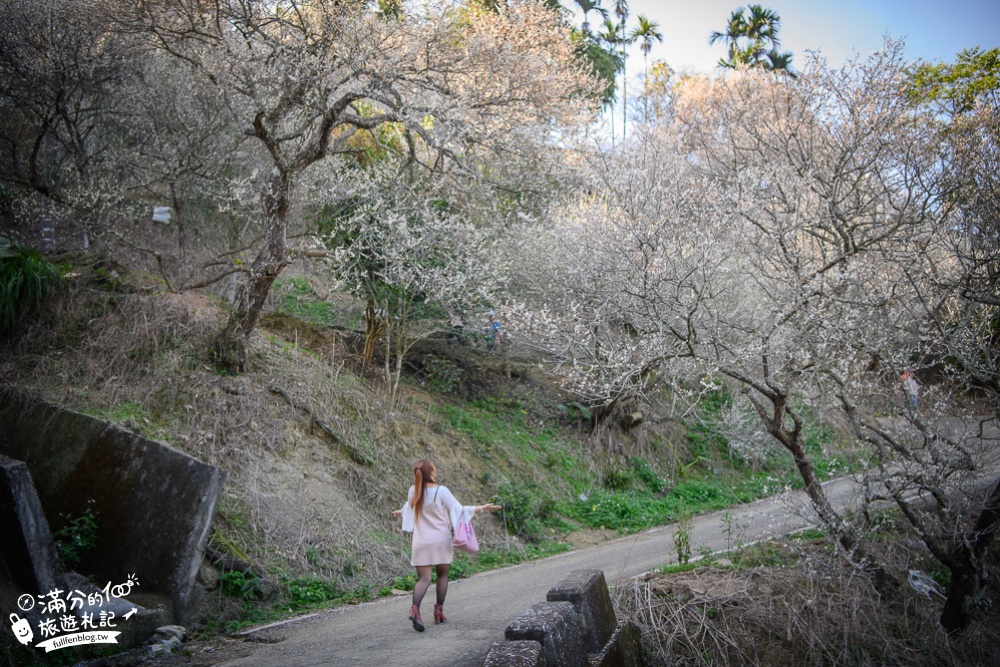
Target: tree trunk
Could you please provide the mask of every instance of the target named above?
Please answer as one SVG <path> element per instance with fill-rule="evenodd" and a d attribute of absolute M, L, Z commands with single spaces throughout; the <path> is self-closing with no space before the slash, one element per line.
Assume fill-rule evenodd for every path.
<path fill-rule="evenodd" d="M 953 550 L 950 567 L 951 577 L 947 598 L 940 622 L 949 633 L 955 633 L 965 629 L 970 622 L 974 609 L 984 596 L 990 545 L 1000 523 L 1000 481 L 998 479 L 970 535 Z"/>
<path fill-rule="evenodd" d="M 839 514 L 831 504 L 815 474 L 815 470 L 801 440 L 801 429 L 790 431 L 781 427 L 781 420 L 777 419 L 767 425 L 770 433 L 791 453 L 807 494 L 823 525 L 833 532 L 841 546 L 849 553 L 856 551 L 859 545 L 855 536 L 844 524 Z"/>
<path fill-rule="evenodd" d="M 248 338 L 256 326 L 260 313 L 275 280 L 287 264 L 286 251 L 286 228 L 290 194 L 290 180 L 287 174 L 280 173 L 271 179 L 262 195 L 262 207 L 266 217 L 265 245 L 252 264 L 243 282 L 238 289 L 227 324 L 216 337 L 212 345 L 212 358 L 218 369 L 234 373 L 244 372 L 246 368 Z"/>
<path fill-rule="evenodd" d="M 767 424 L 768 432 L 778 440 L 793 456 L 795 464 L 804 483 L 807 494 L 822 523 L 834 536 L 851 560 L 873 576 L 876 590 L 887 599 L 893 600 L 898 597 L 899 581 L 875 559 L 830 502 L 816 474 L 802 441 L 801 421 L 796 420 L 795 428 L 791 430 L 781 427 L 782 419 L 777 418 Z M 785 409 L 784 396 L 775 402 L 775 415 L 783 414 Z"/>
<path fill-rule="evenodd" d="M 366 366 L 372 364 L 374 359 L 376 348 L 385 331 L 386 325 L 386 315 L 384 311 L 380 315 L 376 310 L 372 301 L 369 299 L 366 305 L 365 317 L 366 329 L 365 342 L 363 356 Z"/>

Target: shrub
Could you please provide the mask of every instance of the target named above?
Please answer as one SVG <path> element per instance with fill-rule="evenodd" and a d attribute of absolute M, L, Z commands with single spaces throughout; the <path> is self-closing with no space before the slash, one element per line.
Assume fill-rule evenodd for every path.
<path fill-rule="evenodd" d="M 556 504 L 550 497 L 540 494 L 533 488 L 505 481 L 497 489 L 491 501 L 503 508 L 500 514 L 508 531 L 533 542 L 539 542 L 542 537 L 542 522 L 551 519 L 555 514 Z"/>
<path fill-rule="evenodd" d="M 614 491 L 622 491 L 627 489 L 631 486 L 632 480 L 632 472 L 625 467 L 614 466 L 604 471 L 603 476 L 603 486 L 608 489 Z"/>
<path fill-rule="evenodd" d="M 70 568 L 76 567 L 82 560 L 96 545 L 97 528 L 96 515 L 92 508 L 88 508 L 79 516 L 59 514 L 65 521 L 65 525 L 53 533 L 54 542 L 60 561 L 66 566 Z"/>
<path fill-rule="evenodd" d="M 60 277 L 58 269 L 38 252 L 13 243 L 8 239 L 0 236 L 0 331 L 12 331 L 24 313 L 39 306 L 43 297 L 47 291 Z"/>
<path fill-rule="evenodd" d="M 426 363 L 426 380 L 429 387 L 442 393 L 451 393 L 461 389 L 463 370 L 450 360 L 439 356 L 430 355 Z"/>
<path fill-rule="evenodd" d="M 297 577 L 287 581 L 287 591 L 292 603 L 297 606 L 308 606 L 338 599 L 342 594 L 335 584 L 323 579 L 312 577 Z"/>
<path fill-rule="evenodd" d="M 248 601 L 263 598 L 263 580 L 251 569 L 245 571 L 231 570 L 220 575 L 222 590 L 229 595 Z"/>
<path fill-rule="evenodd" d="M 661 493 L 666 489 L 668 482 L 659 476 L 646 459 L 639 457 L 633 457 L 631 461 L 635 477 L 646 485 L 652 493 Z"/>

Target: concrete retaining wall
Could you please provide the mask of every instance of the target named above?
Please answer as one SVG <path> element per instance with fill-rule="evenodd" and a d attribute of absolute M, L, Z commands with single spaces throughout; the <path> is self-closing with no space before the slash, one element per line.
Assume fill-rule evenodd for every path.
<path fill-rule="evenodd" d="M 0 453 L 26 462 L 49 524 L 60 525 L 59 514 L 82 515 L 90 506 L 96 514 L 97 532 L 96 545 L 81 568 L 103 581 L 118 582 L 135 573 L 142 593 L 162 593 L 171 601 L 171 617 L 180 624 L 188 621 L 193 613 L 195 581 L 226 472 L 163 445 L 94 418 L 7 390 L 0 390 Z"/>
<path fill-rule="evenodd" d="M 50 531 L 27 467 L 24 463 L 7 457 L 0 454 L 0 537 L 0 557 L 16 583 L 35 592 L 45 592 L 56 586 L 57 576 L 60 572 Z"/>

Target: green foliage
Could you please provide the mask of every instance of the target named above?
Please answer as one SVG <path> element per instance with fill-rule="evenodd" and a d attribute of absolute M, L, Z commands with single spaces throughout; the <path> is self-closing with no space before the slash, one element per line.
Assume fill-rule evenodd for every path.
<path fill-rule="evenodd" d="M 458 406 L 446 405 L 441 407 L 441 412 L 451 427 L 467 436 L 472 441 L 482 446 L 484 452 L 489 452 L 500 439 L 500 434 L 489 427 L 497 420 L 482 415 L 477 411 Z"/>
<path fill-rule="evenodd" d="M 392 582 L 391 587 L 398 590 L 412 591 L 417 581 L 417 577 L 415 573 L 411 572 L 406 575 L 394 578 Z"/>
<path fill-rule="evenodd" d="M 340 604 L 357 604 L 373 600 L 376 595 L 391 595 L 392 586 L 383 586 L 374 592 L 371 584 L 367 579 L 363 579 L 352 588 L 344 588 L 331 580 L 313 576 L 301 576 L 299 577 L 286 577 L 281 580 L 283 595 L 282 605 L 294 611 L 298 611 Z M 415 580 L 408 585 L 411 590 Z"/>
<path fill-rule="evenodd" d="M 89 506 L 83 513 L 77 516 L 70 514 L 59 514 L 60 518 L 64 521 L 64 525 L 53 533 L 54 544 L 60 561 L 69 568 L 75 568 L 90 553 L 96 544 L 98 527 L 94 510 Z"/>
<path fill-rule="evenodd" d="M 481 455 L 503 454 L 523 464 L 552 467 L 559 466 L 568 480 L 583 480 L 586 471 L 579 467 L 557 435 L 553 427 L 530 418 L 523 405 L 517 400 L 482 397 L 460 405 L 441 405 L 439 412 L 449 425 L 472 441 Z"/>
<path fill-rule="evenodd" d="M 343 596 L 343 592 L 332 582 L 316 577 L 298 577 L 285 581 L 287 593 L 292 605 L 299 607 L 307 607 L 339 599 Z"/>
<path fill-rule="evenodd" d="M 546 523 L 555 518 L 556 503 L 552 498 L 542 492 L 534 485 L 510 482 L 504 482 L 497 488 L 490 501 L 501 506 L 500 516 L 508 531 L 518 536 L 533 542 L 541 541 Z"/>
<path fill-rule="evenodd" d="M 711 459 L 713 455 L 721 455 L 726 458 L 730 458 L 729 441 L 716 427 L 699 420 L 689 424 L 685 437 L 688 443 L 688 450 L 695 459 Z"/>
<path fill-rule="evenodd" d="M 692 553 L 691 540 L 692 525 L 689 516 L 684 512 L 683 501 L 681 504 L 681 517 L 673 536 L 674 545 L 679 564 L 684 565 L 690 562 Z"/>
<path fill-rule="evenodd" d="M 803 542 L 807 541 L 822 540 L 828 539 L 829 535 L 825 530 L 818 528 L 807 528 L 792 535 L 789 539 Z"/>
<path fill-rule="evenodd" d="M 152 438 L 162 438 L 163 433 L 160 428 L 161 424 L 147 409 L 144 405 L 129 401 L 125 401 L 102 409 L 96 409 L 80 408 L 79 411 L 94 417 L 116 423 L 127 429 Z"/>
<path fill-rule="evenodd" d="M 728 58 L 720 59 L 718 65 L 723 68 L 756 67 L 771 71 L 779 71 L 794 77 L 790 67 L 793 56 L 791 52 L 778 52 L 780 42 L 778 37 L 781 21 L 780 17 L 774 10 L 751 3 L 745 11 L 742 6 L 733 11 L 728 19 L 726 28 L 723 32 L 715 31 L 710 36 L 709 43 L 713 44 L 717 41 L 723 41 L 727 45 Z"/>
<path fill-rule="evenodd" d="M 253 601 L 263 597 L 263 580 L 251 569 L 246 571 L 233 570 L 225 572 L 220 575 L 220 580 L 223 592 L 234 597 L 247 601 Z"/>
<path fill-rule="evenodd" d="M 336 324 L 337 316 L 331 304 L 320 299 L 313 289 L 304 278 L 288 278 L 290 279 L 276 281 L 276 293 L 281 295 L 279 305 L 281 311 L 305 321 L 325 326 L 332 326 Z"/>
<path fill-rule="evenodd" d="M 646 459 L 639 457 L 634 457 L 630 460 L 633 467 L 635 478 L 645 484 L 651 492 L 658 494 L 663 492 L 668 485 L 668 482 L 657 474 Z"/>
<path fill-rule="evenodd" d="M 943 590 L 948 590 L 951 582 L 951 571 L 943 566 L 937 561 L 929 562 L 930 570 L 930 575 L 931 579 L 941 586 Z"/>
<path fill-rule="evenodd" d="M 493 549 L 485 548 L 473 557 L 462 553 L 456 553 L 450 571 L 450 579 L 455 580 L 465 578 L 481 572 L 517 564 L 566 552 L 571 550 L 571 546 L 565 543 L 544 540 L 539 542 L 511 548 L 505 547 Z"/>
<path fill-rule="evenodd" d="M 683 512 L 695 514 L 719 510 L 780 492 L 787 488 L 801 488 L 802 481 L 794 471 L 787 471 L 782 476 L 761 472 L 731 481 L 717 475 L 705 478 L 690 477 L 667 491 L 656 492 L 649 487 L 639 488 L 635 485 L 624 491 L 598 489 L 558 508 L 562 514 L 588 527 L 609 529 L 629 533 L 664 524 L 681 517 Z"/>
<path fill-rule="evenodd" d="M 307 561 L 311 567 L 318 568 L 322 567 L 324 563 L 323 553 L 315 547 L 310 546 L 306 548 L 305 555 Z"/>
<path fill-rule="evenodd" d="M 614 491 L 622 491 L 628 489 L 632 484 L 633 478 L 631 469 L 619 466 L 614 466 L 604 471 L 602 483 L 605 488 Z"/>
<path fill-rule="evenodd" d="M 463 377 L 463 369 L 447 358 L 431 355 L 426 359 L 426 382 L 430 388 L 443 393 L 452 393 L 460 390 Z"/>
<path fill-rule="evenodd" d="M 8 238 L 0 237 L 0 332 L 12 332 L 20 319 L 28 312 L 39 307 L 44 296 L 61 278 L 58 269 L 38 252 L 13 243 Z"/>
<path fill-rule="evenodd" d="M 690 572 L 706 566 L 704 565 L 706 564 L 696 561 L 663 566 L 655 570 L 656 573 L 667 574 L 677 574 Z"/>
<path fill-rule="evenodd" d="M 955 112 L 964 113 L 973 110 L 977 99 L 992 99 L 995 104 L 1000 88 L 1000 47 L 984 51 L 977 47 L 959 52 L 955 64 L 940 64 L 922 63 L 910 72 L 912 82 L 909 92 L 910 97 L 916 102 L 948 102 Z"/>
<path fill-rule="evenodd" d="M 628 491 L 633 489 L 642 491 L 647 490 L 655 494 L 660 494 L 665 491 L 669 483 L 661 477 L 645 458 L 639 457 L 630 457 L 627 462 L 614 465 L 605 470 L 602 477 L 602 484 L 604 488 L 614 492 Z"/>
<path fill-rule="evenodd" d="M 688 443 L 688 449 L 695 462 L 702 460 L 709 461 L 718 458 L 731 462 L 733 459 L 728 440 L 717 424 L 723 411 L 732 405 L 732 397 L 727 386 L 715 380 L 703 382 L 704 387 L 698 401 L 698 414 L 688 422 L 685 437 Z M 681 474 L 686 474 L 687 470 L 683 469 Z"/>
<path fill-rule="evenodd" d="M 401 0 L 378 0 L 376 14 L 385 19 L 390 19 L 399 20 L 403 18 L 403 10 Z"/>
<path fill-rule="evenodd" d="M 698 407 L 704 413 L 713 416 L 717 416 L 721 415 L 722 411 L 732 406 L 732 395 L 727 386 L 723 383 L 717 380 L 704 382 L 705 389 L 700 395 L 698 401 Z"/>
<path fill-rule="evenodd" d="M 611 105 L 616 99 L 616 77 L 621 70 L 624 62 L 617 52 L 604 48 L 593 35 L 581 31 L 573 30 L 572 38 L 577 55 L 594 76 L 604 83 L 601 98 L 601 102 L 606 106 Z"/>
<path fill-rule="evenodd" d="M 592 414 L 591 410 L 582 404 L 576 401 L 569 401 L 571 402 L 557 404 L 556 409 L 561 413 L 571 422 L 588 421 L 592 418 Z"/>

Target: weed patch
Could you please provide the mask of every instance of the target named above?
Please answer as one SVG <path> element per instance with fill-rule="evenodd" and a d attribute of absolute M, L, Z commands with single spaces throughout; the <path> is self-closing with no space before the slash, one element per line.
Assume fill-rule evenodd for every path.
<path fill-rule="evenodd" d="M 327 326 L 335 326 L 338 321 L 338 316 L 331 304 L 319 297 L 304 278 L 288 278 L 275 281 L 275 292 L 280 295 L 279 300 L 279 309 L 286 314 L 294 316 L 311 323 Z"/>
<path fill-rule="evenodd" d="M 939 620 L 941 605 L 904 586 L 891 603 L 878 593 L 872 576 L 849 563 L 822 530 L 808 530 L 729 552 L 726 559 L 707 559 L 664 567 L 638 581 L 625 582 L 612 590 L 619 618 L 634 622 L 641 628 L 644 653 L 655 658 L 648 664 L 692 664 L 692 655 L 699 664 L 768 666 L 794 664 L 839 665 L 906 665 L 910 666 L 995 664 L 995 647 L 999 638 L 997 591 L 990 589 L 971 626 L 964 633 L 946 637 Z M 925 549 L 901 523 L 895 531 L 885 521 L 880 529 L 892 533 L 890 538 L 872 543 L 880 561 L 895 571 L 906 571 L 930 558 Z"/>
<path fill-rule="evenodd" d="M 96 545 L 98 527 L 96 514 L 92 508 L 88 507 L 82 515 L 60 514 L 60 518 L 65 522 L 62 527 L 54 531 L 52 535 L 57 554 L 61 562 L 70 569 L 75 568 Z"/>

